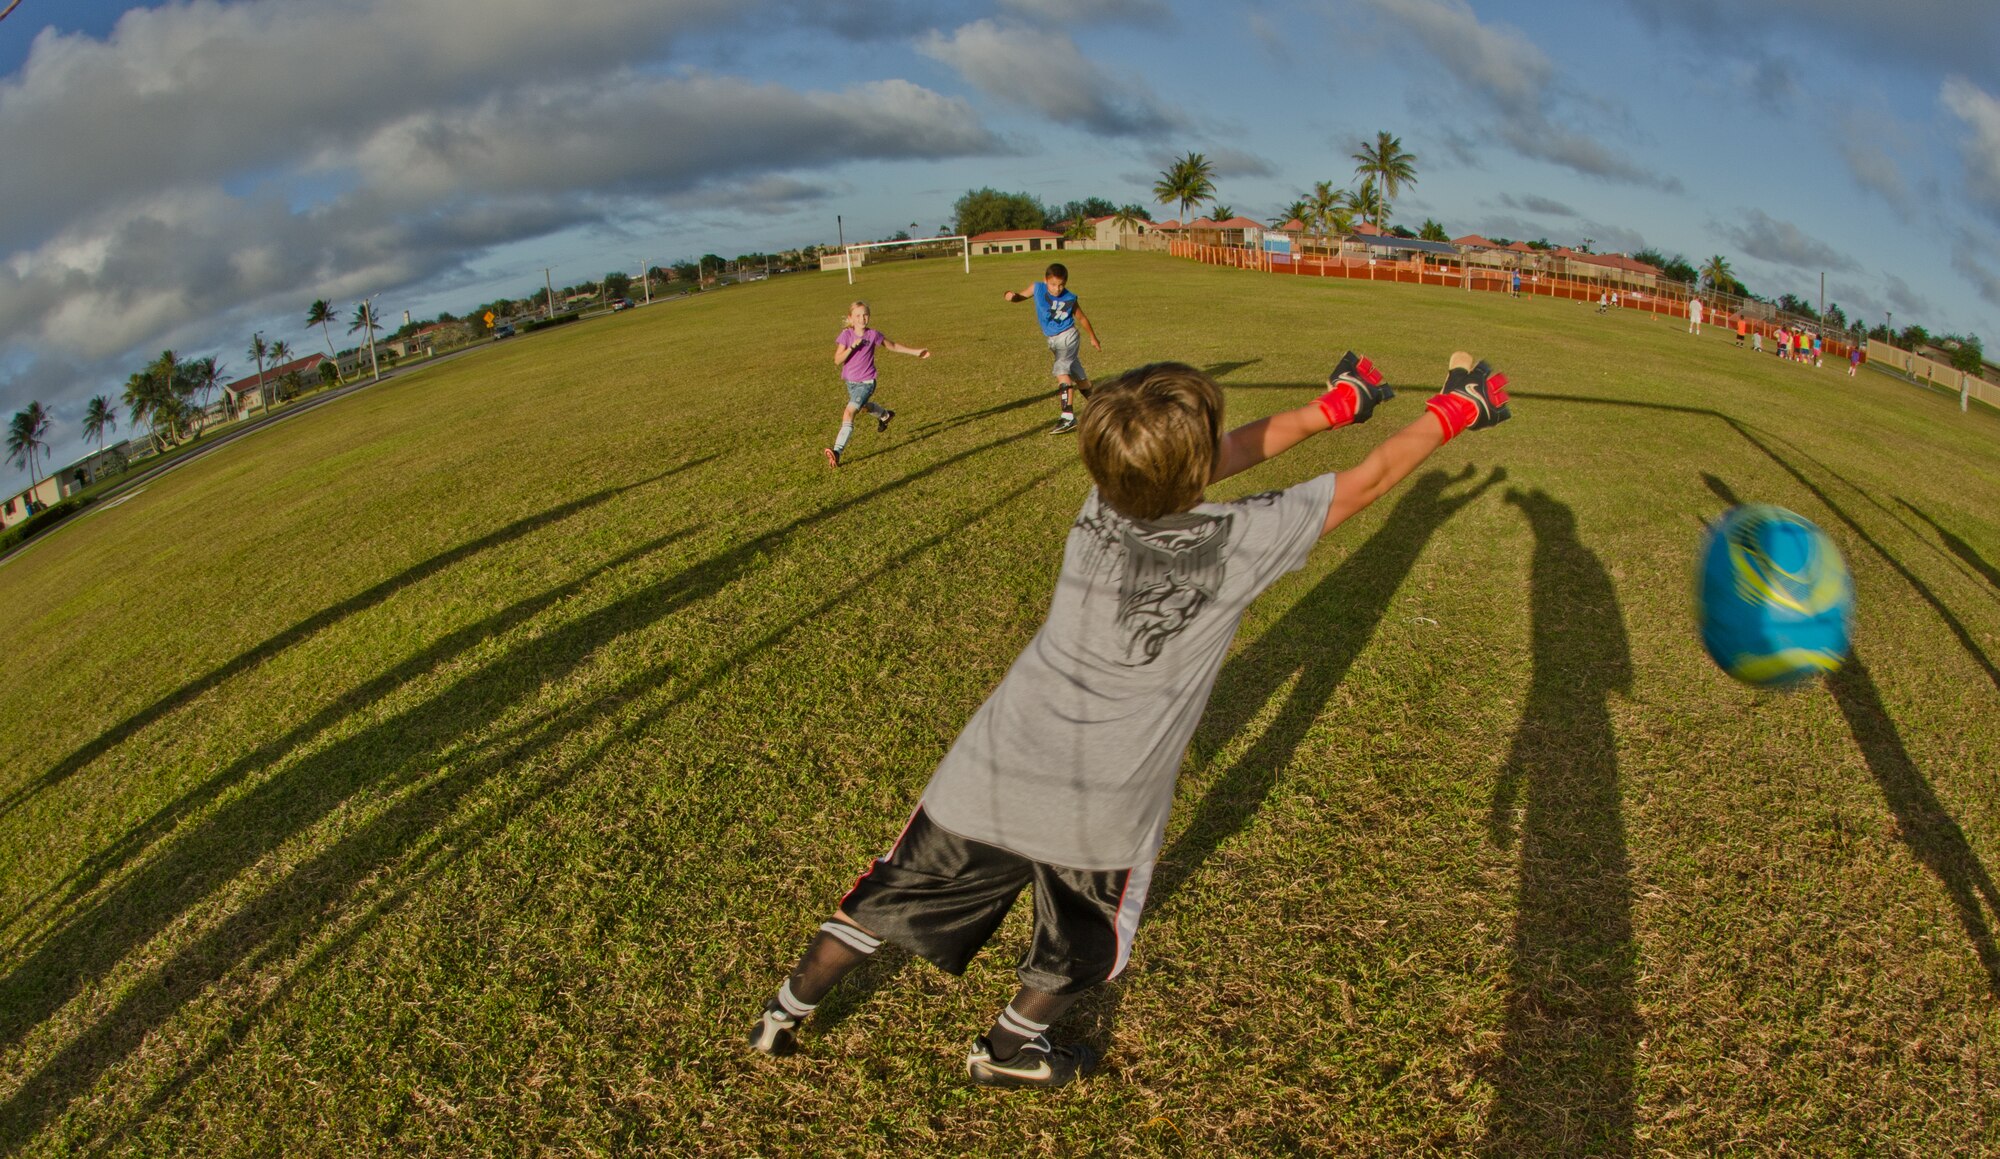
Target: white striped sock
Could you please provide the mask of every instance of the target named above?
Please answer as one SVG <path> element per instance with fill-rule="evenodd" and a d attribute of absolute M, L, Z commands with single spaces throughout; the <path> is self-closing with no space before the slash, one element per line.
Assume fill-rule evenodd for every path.
<path fill-rule="evenodd" d="M 997 1022 L 1002 1028 L 1025 1039 L 1033 1039 L 1045 1033 L 1049 1028 L 1049 1024 L 1035 1022 L 1020 1015 L 1010 1004 L 998 1017 Z"/>
<path fill-rule="evenodd" d="M 795 996 L 788 978 L 781 986 L 777 996 L 777 1000 L 781 1011 L 795 1021 L 804 1019 L 816 1008 L 816 1004 L 806 1004 Z"/>
<path fill-rule="evenodd" d="M 821 923 L 820 930 L 835 938 L 856 952 L 865 955 L 875 953 L 881 946 L 881 940 L 848 923 L 832 920 Z"/>

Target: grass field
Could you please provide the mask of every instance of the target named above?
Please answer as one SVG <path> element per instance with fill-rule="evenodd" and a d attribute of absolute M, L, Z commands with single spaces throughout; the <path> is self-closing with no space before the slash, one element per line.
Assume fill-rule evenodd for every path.
<path fill-rule="evenodd" d="M 1105 1069 L 1076 1090 L 1010 1098 L 966 1086 L 963 1054 L 1011 990 L 1026 905 L 962 980 L 888 951 L 824 1008 L 792 1060 L 747 1058 L 739 1034 L 845 885 L 892 840 L 937 759 L 1037 626 L 1086 480 L 1071 441 L 1045 435 L 1055 410 L 1030 308 L 1000 301 L 1039 274 L 1039 259 L 867 269 L 861 286 L 890 337 L 937 351 L 929 362 L 883 354 L 881 399 L 900 413 L 888 436 L 863 427 L 838 474 L 820 459 L 842 402 L 829 354 L 850 290 L 836 274 L 793 277 L 533 335 L 373 389 L 261 433 L 41 539 L 0 571 L 0 1151 L 45 1154 L 638 1154 L 1940 1153 L 2000 1150 L 2000 934 L 2000 421 L 1879 376 L 1788 366 L 1641 316 L 1600 317 L 1584 305 L 1241 273 L 1149 256 L 1082 253 L 1066 260 L 1105 345 L 1094 370 L 1178 357 L 1219 376 L 1235 422 L 1303 403 L 1348 345 L 1372 354 L 1405 392 L 1369 426 L 1321 437 L 1216 489 L 1227 498 L 1339 468 L 1419 411 L 1454 346 L 1492 358 L 1518 389 L 1514 422 L 1455 442 L 1253 607 L 1191 751 L 1132 968 L 1060 1028 L 1106 1048 Z M 1701 654 L 1688 603 L 1700 527 L 1734 498 L 1782 503 L 1821 523 L 1844 548 L 1859 587 L 1858 659 L 1826 684 L 1788 697 L 1735 686 Z"/>

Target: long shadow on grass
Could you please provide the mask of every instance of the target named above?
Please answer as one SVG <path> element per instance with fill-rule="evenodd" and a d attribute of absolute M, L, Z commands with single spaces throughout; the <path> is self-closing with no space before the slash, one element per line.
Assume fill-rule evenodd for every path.
<path fill-rule="evenodd" d="M 2000 591 L 2000 568 L 1984 559 L 1972 545 L 1940 524 L 1923 510 L 1898 497 L 1897 502 L 1931 526 L 1937 533 L 1946 546 L 1951 551 L 1996 589 Z"/>
<path fill-rule="evenodd" d="M 2000 948 L 1989 913 L 2000 917 L 2000 890 L 1925 776 L 1917 769 L 1859 653 L 1825 681 L 1898 823 L 1898 835 L 1921 864 L 1932 871 L 1943 884 L 1988 979 L 1989 991 L 2000 998 Z M 1713 492 L 1733 506 L 1741 501 L 1723 480 L 1703 475 Z M 1911 506 L 1920 517 L 1930 518 Z"/>
<path fill-rule="evenodd" d="M 1535 400 L 1649 410 L 1698 416 L 1720 421 L 1789 475 L 1814 496 L 1861 541 L 1903 578 L 1912 590 L 1940 617 L 1971 659 L 1979 665 L 1995 688 L 2000 690 L 2000 670 L 1956 614 L 1910 568 L 1888 550 L 1822 488 L 1737 418 L 1706 408 L 1535 392 L 1514 392 L 1520 397 Z M 1866 497 L 1867 492 L 1844 479 L 1823 464 L 1816 464 L 1821 470 Z"/>
<path fill-rule="evenodd" d="M 426 884 L 539 803 L 562 790 L 613 745 L 646 735 L 658 722 L 746 662 L 777 647 L 800 627 L 814 624 L 888 576 L 1039 487 L 1063 468 L 1058 464 L 1029 479 L 948 528 L 910 545 L 867 572 L 850 575 L 843 587 L 688 679 L 668 701 L 625 721 L 544 779 L 479 815 L 451 826 L 399 865 L 398 880 L 377 898 L 347 898 L 347 908 L 359 911 L 254 1006 L 240 1012 L 195 1060 L 150 1095 L 118 1136 L 106 1140 L 99 1153 L 108 1153 L 146 1117 L 177 1097 L 317 973 L 333 966 L 366 932 L 403 905 Z M 636 674 L 593 702 L 564 710 L 547 720 L 529 722 L 494 743 L 518 745 L 497 763 L 509 771 L 538 763 L 532 759 L 550 745 L 602 721 L 635 699 L 675 678 L 672 662 Z M 877 956 L 885 970 L 865 970 L 851 981 L 879 986 L 908 960 L 897 950 Z M 261 949 L 242 964 L 252 969 L 292 949 L 290 941 Z M 843 1008 L 830 1002 L 834 1017 L 821 1022 L 822 1032 L 858 1004 L 858 999 Z M 323 903 L 318 913 L 334 908 Z"/>
<path fill-rule="evenodd" d="M 1160 914 L 1222 844 L 1249 825 L 1352 666 L 1371 641 L 1399 589 L 1432 537 L 1451 517 L 1505 477 L 1499 468 L 1468 490 L 1447 496 L 1447 487 L 1471 481 L 1476 471 L 1469 465 L 1454 476 L 1434 469 L 1410 481 L 1380 529 L 1249 646 L 1229 660 L 1217 679 L 1208 710 L 1190 747 L 1195 768 L 1206 768 L 1247 729 L 1281 686 L 1297 681 L 1271 726 L 1237 759 L 1215 777 L 1177 839 L 1159 855 L 1146 909 Z M 1120 981 L 1086 1002 L 1078 1013 L 1090 1025 L 1086 1035 L 1106 1047 L 1127 982 Z"/>
<path fill-rule="evenodd" d="M 567 678 L 606 645 L 710 596 L 751 572 L 766 554 L 796 534 L 976 456 L 1031 436 L 1032 430 L 1000 437 L 779 527 L 651 586 L 533 638 L 430 698 L 300 759 L 184 829 L 169 849 L 112 885 L 0 981 L 0 1047 L 13 1047 L 81 990 L 244 870 L 366 790 L 395 803 L 311 856 L 135 984 L 112 1011 L 56 1053 L 0 1106 L 0 1148 L 16 1149 L 185 1004 L 246 963 L 285 955 L 318 932 L 372 878 L 421 845 L 498 774 L 521 769 L 563 738 L 620 712 L 633 695 L 660 687 L 678 675 L 673 661 L 647 670 L 584 705 L 535 716 L 493 739 L 477 740 L 477 732 L 512 706 Z M 838 595 L 730 659 L 695 675 L 672 701 L 677 704 L 837 602 Z M 491 622 L 427 649 L 427 664 L 402 666 L 411 675 L 431 669 L 493 634 Z M 274 743 L 223 775 L 240 782 L 293 746 Z M 598 571 L 629 563 L 680 538 L 678 532 L 651 542 Z M 1046 472 L 969 519 L 966 526 L 1039 484 Z M 616 735 L 632 736 L 666 708 L 625 725 Z M 943 539 L 942 533 L 898 555 L 901 562 Z M 518 623 L 531 615 L 518 606 L 493 618 Z M 551 593 L 522 603 L 543 610 L 561 598 Z M 371 684 L 377 700 L 395 689 Z M 350 713 L 366 705 L 346 697 Z"/>
<path fill-rule="evenodd" d="M 1632 672 L 1627 635 L 1610 577 L 1600 559 L 1578 539 L 1573 510 L 1541 491 L 1509 491 L 1507 499 L 1527 516 L 1535 538 L 1529 589 L 1534 669 L 1522 718 L 1490 804 L 1489 830 L 1496 845 L 1519 847 L 1517 910 L 1502 1056 L 1492 1076 L 1497 1093 L 1482 1150 L 1495 1156 L 1630 1154 L 1634 1147 L 1634 1069 L 1641 1024 L 1633 1002 L 1636 949 L 1631 929 L 1631 887 L 1619 792 L 1616 741 L 1608 704 L 1612 693 L 1630 691 Z"/>
<path fill-rule="evenodd" d="M 238 656 L 200 676 L 121 721 L 26 784 L 0 798 L 0 818 L 47 790 L 56 787 L 98 758 L 152 724 L 218 686 L 349 617 L 380 604 L 401 591 L 480 554 L 519 539 L 624 494 L 709 463 L 720 456 L 713 453 L 639 481 L 605 489 L 512 522 L 484 536 L 452 548 L 317 613 L 271 637 Z"/>

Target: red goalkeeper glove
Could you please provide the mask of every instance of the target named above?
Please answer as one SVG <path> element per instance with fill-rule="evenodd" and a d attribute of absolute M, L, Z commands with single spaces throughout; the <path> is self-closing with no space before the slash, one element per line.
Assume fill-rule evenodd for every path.
<path fill-rule="evenodd" d="M 1348 350 L 1328 379 L 1330 389 L 1316 401 L 1332 428 L 1367 421 L 1378 403 L 1394 397 L 1394 392 L 1369 360 Z"/>
<path fill-rule="evenodd" d="M 1441 423 L 1445 443 L 1466 429 L 1485 429 L 1511 417 L 1508 406 L 1509 398 L 1504 388 L 1507 382 L 1505 375 L 1494 373 L 1486 362 L 1482 361 L 1470 369 L 1451 369 L 1444 389 L 1427 403 L 1427 408 Z"/>

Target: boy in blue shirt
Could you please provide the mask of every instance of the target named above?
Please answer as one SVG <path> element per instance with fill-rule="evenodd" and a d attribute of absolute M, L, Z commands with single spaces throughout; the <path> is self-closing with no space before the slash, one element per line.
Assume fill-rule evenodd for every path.
<path fill-rule="evenodd" d="M 1075 294 L 1066 288 L 1068 274 L 1065 266 L 1057 262 L 1047 267 L 1043 280 L 1022 291 L 1007 291 L 1003 296 L 1009 303 L 1034 300 L 1038 319 L 1054 359 L 1053 372 L 1059 383 L 1060 420 L 1050 433 L 1063 434 L 1076 430 L 1076 420 L 1072 405 L 1072 390 L 1077 391 L 1087 398 L 1090 392 L 1090 380 L 1079 358 L 1080 343 L 1075 326 L 1081 322 L 1094 350 L 1101 350 L 1101 345 L 1088 318 L 1081 309 Z"/>

